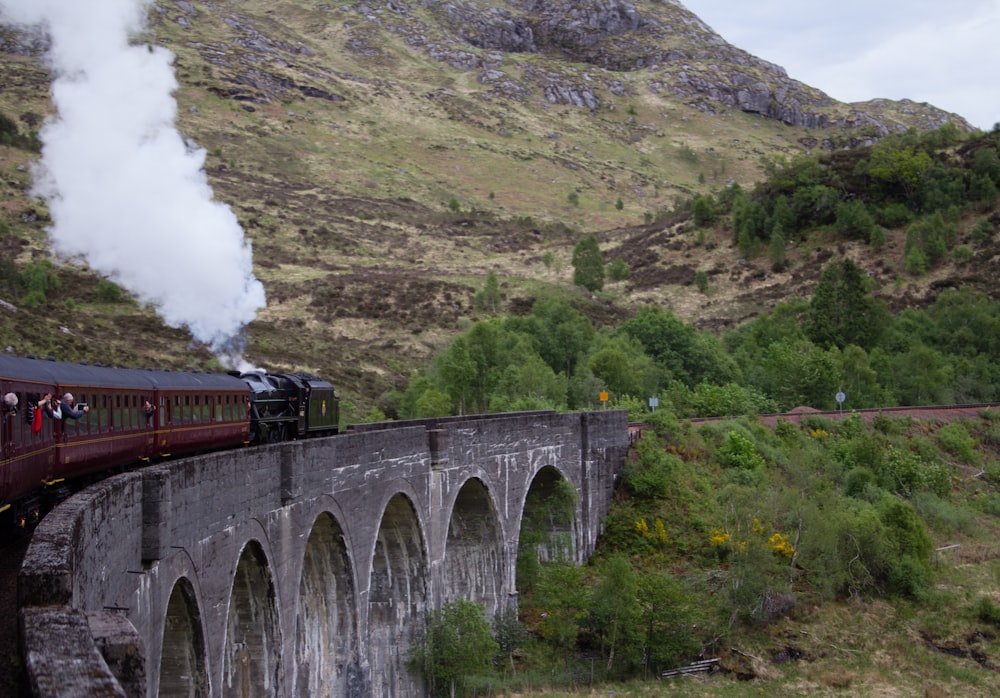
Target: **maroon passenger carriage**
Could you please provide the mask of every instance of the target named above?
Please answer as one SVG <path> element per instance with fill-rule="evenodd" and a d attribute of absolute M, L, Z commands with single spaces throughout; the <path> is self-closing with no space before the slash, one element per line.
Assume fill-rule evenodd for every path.
<path fill-rule="evenodd" d="M 119 369 L 0 355 L 0 396 L 12 392 L 18 397 L 17 412 L 4 414 L 0 442 L 0 518 L 22 525 L 31 523 L 45 507 L 49 496 L 56 500 L 69 492 L 68 482 L 137 461 L 242 445 L 250 442 L 249 393 L 247 381 L 232 375 L 133 369 Z M 75 403 L 88 403 L 90 410 L 83 418 L 55 420 L 35 409 L 40 397 L 50 392 L 55 399 L 68 392 L 73 394 Z M 149 415 L 144 407 L 146 401 L 156 408 Z"/>

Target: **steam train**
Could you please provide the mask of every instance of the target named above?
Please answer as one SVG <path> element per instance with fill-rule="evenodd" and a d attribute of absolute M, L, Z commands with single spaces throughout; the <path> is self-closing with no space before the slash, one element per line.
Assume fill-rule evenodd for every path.
<path fill-rule="evenodd" d="M 207 373 L 115 368 L 0 355 L 0 395 L 4 396 L 2 432 L 0 436 L 0 527 L 9 521 L 22 527 L 31 525 L 48 506 L 70 494 L 73 486 L 132 464 L 227 448 L 333 434 L 338 432 L 339 404 L 333 385 L 309 373 L 271 374 L 260 372 Z M 77 420 L 65 408 L 61 417 L 38 405 L 48 393 L 55 400 L 70 393 L 76 406 L 89 408 Z M 16 407 L 8 406 L 10 393 L 17 397 Z"/>

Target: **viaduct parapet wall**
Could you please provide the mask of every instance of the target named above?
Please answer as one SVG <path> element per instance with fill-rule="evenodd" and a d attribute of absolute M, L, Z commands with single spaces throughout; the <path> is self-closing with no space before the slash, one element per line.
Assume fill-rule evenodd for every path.
<path fill-rule="evenodd" d="M 33 693 L 39 696 L 315 696 L 418 696 L 423 688 L 405 667 L 406 650 L 419 632 L 425 611 L 459 597 L 481 602 L 490 614 L 510 603 L 516 592 L 515 570 L 522 520 L 556 491 L 575 491 L 575 512 L 560 532 L 563 551 L 582 563 L 593 551 L 628 445 L 627 414 L 617 411 L 568 414 L 530 413 L 362 426 L 335 437 L 225 452 L 155 465 L 103 481 L 73 497 L 47 516 L 34 534 L 18 580 L 22 647 Z"/>

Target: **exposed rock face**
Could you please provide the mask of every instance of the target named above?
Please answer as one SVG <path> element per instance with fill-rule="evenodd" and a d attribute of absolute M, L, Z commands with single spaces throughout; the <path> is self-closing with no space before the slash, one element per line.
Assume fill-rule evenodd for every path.
<path fill-rule="evenodd" d="M 649 71 L 648 88 L 654 91 L 668 91 L 695 107 L 709 113 L 725 108 L 735 108 L 792 125 L 812 128 L 870 126 L 873 134 L 884 135 L 900 128 L 860 109 L 849 119 L 832 118 L 824 109 L 837 104 L 827 95 L 790 78 L 784 69 L 730 45 L 677 0 L 626 2 L 622 0 L 507 0 L 506 7 L 492 7 L 485 11 L 473 1 L 422 0 L 421 6 L 440 18 L 443 26 L 453 32 L 452 40 L 436 43 L 434 56 L 453 66 L 471 70 L 483 67 L 470 57 L 456 58 L 456 39 L 477 48 L 513 53 L 535 53 L 618 72 Z M 602 106 L 598 90 L 583 88 L 574 81 L 554 82 L 549 78 L 539 86 L 549 102 L 596 109 Z M 963 129 L 970 126 L 952 114 L 941 113 L 928 121 L 956 121 Z M 394 11 L 404 15 L 412 14 L 404 0 L 392 0 Z M 494 83 L 495 71 L 479 80 L 485 84 Z M 615 81 L 603 80 L 603 87 L 611 91 Z M 393 31 L 404 31 L 401 24 Z"/>
<path fill-rule="evenodd" d="M 540 98 L 551 104 L 598 110 L 615 97 L 649 93 L 672 95 L 687 105 L 709 114 L 735 109 L 801 127 L 847 129 L 857 134 L 850 137 L 851 144 L 868 142 L 918 122 L 920 128 L 935 128 L 949 121 L 971 131 L 965 120 L 927 105 L 879 100 L 853 105 L 848 109 L 818 90 L 791 79 L 781 67 L 732 46 L 677 0 L 363 0 L 354 4 L 320 4 L 315 11 L 344 26 L 347 36 L 339 48 L 368 61 L 392 61 L 382 37 L 387 33 L 399 36 L 411 50 L 419 50 L 448 68 L 475 73 L 484 90 L 483 99 L 505 99 L 523 102 Z M 309 62 L 313 55 L 305 35 L 284 35 L 279 25 L 260 26 L 245 17 L 207 2 L 204 7 L 220 14 L 233 35 L 230 42 L 197 45 L 206 60 L 221 70 L 230 87 L 214 89 L 221 96 L 258 104 L 304 96 L 333 101 L 345 99 L 336 87 L 355 78 Z M 207 18 L 190 0 L 164 0 L 152 7 L 160 17 L 187 29 Z M 38 54 L 44 47 L 44 38 L 0 30 L 0 50 L 15 54 Z M 913 105 L 912 118 L 899 119 Z"/>

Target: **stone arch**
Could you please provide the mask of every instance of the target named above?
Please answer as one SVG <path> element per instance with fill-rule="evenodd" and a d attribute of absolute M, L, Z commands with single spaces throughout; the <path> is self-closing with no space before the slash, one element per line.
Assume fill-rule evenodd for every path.
<path fill-rule="evenodd" d="M 504 538 L 500 520 L 493 500 L 485 484 L 480 479 L 472 478 L 463 485 L 455 500 L 449 522 L 444 557 L 442 603 L 447 603 L 460 598 L 483 603 L 488 618 L 492 616 L 504 604 L 503 598 L 507 592 L 505 572 L 506 568 Z"/>
<path fill-rule="evenodd" d="M 405 666 L 407 652 L 414 638 L 415 632 L 428 606 L 428 563 L 419 520 L 411 501 L 405 495 L 397 494 L 390 499 L 382 515 L 372 558 L 369 589 L 368 620 L 372 690 L 370 694 L 384 697 L 418 695 L 423 691 L 420 683 L 410 675 Z"/>
<path fill-rule="evenodd" d="M 167 603 L 161 649 L 158 686 L 160 695 L 194 698 L 206 698 L 209 694 L 206 666 L 206 649 L 201 616 L 192 584 L 186 577 L 181 577 L 175 583 Z"/>
<path fill-rule="evenodd" d="M 317 518 L 307 541 L 299 587 L 296 634 L 294 695 L 306 698 L 310 696 L 349 696 L 361 694 L 356 597 L 351 563 L 343 530 L 332 515 L 324 513 Z"/>
<path fill-rule="evenodd" d="M 278 696 L 281 643 L 277 610 L 275 603 L 276 596 L 265 554 L 259 543 L 251 540 L 243 550 L 236 567 L 230 599 L 227 620 L 227 630 L 223 662 L 223 697 L 244 698 L 248 696 Z"/>
<path fill-rule="evenodd" d="M 516 586 L 519 591 L 525 590 L 532 584 L 540 563 L 558 559 L 576 561 L 578 506 L 576 488 L 556 467 L 544 466 L 534 476 L 528 489 L 522 509 L 516 568 Z"/>

